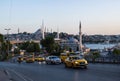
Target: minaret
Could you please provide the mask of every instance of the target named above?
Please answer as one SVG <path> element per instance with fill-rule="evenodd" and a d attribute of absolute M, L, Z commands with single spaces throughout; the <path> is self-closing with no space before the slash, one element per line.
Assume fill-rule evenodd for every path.
<path fill-rule="evenodd" d="M 49 33 L 49 29 L 47 27 L 47 33 Z"/>
<path fill-rule="evenodd" d="M 19 27 L 18 29 L 18 35 L 20 32 Z"/>
<path fill-rule="evenodd" d="M 53 33 L 52 29 L 51 28 L 51 33 Z"/>
<path fill-rule="evenodd" d="M 20 29 L 18 27 L 18 35 L 20 33 Z M 17 38 L 17 41 L 19 41 L 19 35 Z"/>
<path fill-rule="evenodd" d="M 59 29 L 57 27 L 57 37 L 59 40 Z"/>
<path fill-rule="evenodd" d="M 82 35 L 81 26 L 81 22 L 80 20 L 79 27 L 79 37 L 80 35 L 79 40 L 79 51 L 82 52 Z"/>
<path fill-rule="evenodd" d="M 44 21 L 42 19 L 42 39 L 44 39 L 45 38 L 44 33 Z"/>
<path fill-rule="evenodd" d="M 48 32 L 45 30 L 47 29 L 45 25 L 45 27 L 44 31 L 45 29 L 44 33 Z"/>

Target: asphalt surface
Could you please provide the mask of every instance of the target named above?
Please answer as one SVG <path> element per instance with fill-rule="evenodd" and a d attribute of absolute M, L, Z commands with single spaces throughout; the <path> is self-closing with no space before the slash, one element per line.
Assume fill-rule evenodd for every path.
<path fill-rule="evenodd" d="M 56 65 L 45 65 L 47 64 L 43 63 L 42 64 L 37 62 L 33 63 L 20 63 L 22 64 L 14 63 L 4 62 L 0 62 L 0 69 L 1 67 L 7 70 L 12 78 L 12 80 L 10 81 L 120 81 L 120 63 L 119 65 L 115 64 L 90 64 L 88 65 L 88 69 L 76 68 L 78 69 L 66 68 L 65 69 L 64 64 Z"/>
<path fill-rule="evenodd" d="M 11 78 L 7 75 L 6 71 L 2 68 L 0 68 L 0 81 L 10 81 Z"/>

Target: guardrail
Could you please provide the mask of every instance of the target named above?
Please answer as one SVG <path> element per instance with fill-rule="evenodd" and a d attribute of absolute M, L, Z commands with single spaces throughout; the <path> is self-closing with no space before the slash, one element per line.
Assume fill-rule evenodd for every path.
<path fill-rule="evenodd" d="M 120 56 L 118 57 L 99 57 L 94 59 L 94 58 L 89 57 L 85 58 L 88 62 L 93 63 L 109 63 L 116 64 L 120 64 Z"/>

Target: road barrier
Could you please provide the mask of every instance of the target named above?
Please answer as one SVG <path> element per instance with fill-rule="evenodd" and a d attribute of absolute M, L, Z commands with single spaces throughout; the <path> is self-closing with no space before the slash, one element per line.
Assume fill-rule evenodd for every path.
<path fill-rule="evenodd" d="M 88 62 L 93 63 L 109 63 L 116 64 L 120 64 L 120 56 L 116 56 L 118 57 L 103 57 L 93 58 L 89 57 L 85 58 Z"/>

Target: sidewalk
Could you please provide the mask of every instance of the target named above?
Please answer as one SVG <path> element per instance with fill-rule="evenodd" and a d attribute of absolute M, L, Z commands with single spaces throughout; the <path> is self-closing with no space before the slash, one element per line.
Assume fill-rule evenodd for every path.
<path fill-rule="evenodd" d="M 13 81 L 11 80 L 10 80 L 9 76 L 7 74 L 4 70 L 0 68 L 0 81 Z"/>

